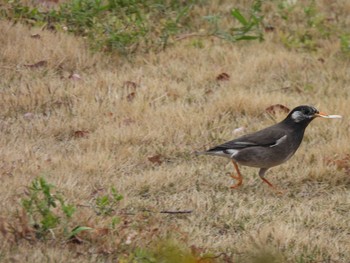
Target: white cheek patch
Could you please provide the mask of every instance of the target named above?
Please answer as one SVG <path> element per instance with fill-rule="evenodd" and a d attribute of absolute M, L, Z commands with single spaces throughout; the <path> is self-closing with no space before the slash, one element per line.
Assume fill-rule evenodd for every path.
<path fill-rule="evenodd" d="M 293 112 L 291 116 L 292 118 L 295 122 L 299 122 L 303 120 L 305 118 L 303 114 L 299 111 L 294 111 L 296 112 Z"/>

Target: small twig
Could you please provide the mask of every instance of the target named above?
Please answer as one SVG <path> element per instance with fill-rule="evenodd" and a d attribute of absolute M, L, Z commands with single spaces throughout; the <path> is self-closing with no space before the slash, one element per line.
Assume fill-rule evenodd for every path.
<path fill-rule="evenodd" d="M 163 210 L 158 213 L 176 214 L 188 214 L 193 212 L 193 210 L 185 210 L 175 211 L 167 210 Z"/>

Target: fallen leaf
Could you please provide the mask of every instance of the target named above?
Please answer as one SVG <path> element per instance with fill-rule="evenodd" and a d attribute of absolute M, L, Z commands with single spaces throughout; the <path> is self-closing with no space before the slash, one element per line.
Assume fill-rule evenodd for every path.
<path fill-rule="evenodd" d="M 345 154 L 344 156 L 337 158 L 326 158 L 325 161 L 327 165 L 335 165 L 339 170 L 343 170 L 343 169 L 349 172 L 350 172 L 350 154 Z"/>
<path fill-rule="evenodd" d="M 88 137 L 88 136 L 90 132 L 85 130 L 78 130 L 73 132 L 73 136 L 76 138 L 79 138 Z"/>
<path fill-rule="evenodd" d="M 132 118 L 126 118 L 121 122 L 126 126 L 128 126 L 134 123 L 135 123 L 135 119 L 134 121 Z"/>
<path fill-rule="evenodd" d="M 134 92 L 132 92 L 127 95 L 127 99 L 129 102 L 133 101 L 136 95 L 136 93 Z"/>
<path fill-rule="evenodd" d="M 104 236 L 109 234 L 110 230 L 107 228 L 99 228 L 95 230 L 96 235 L 99 236 Z"/>
<path fill-rule="evenodd" d="M 280 112 L 289 113 L 290 109 L 287 107 L 281 104 L 275 104 L 273 105 L 272 105 L 266 108 L 265 111 L 266 112 L 270 114 L 276 114 L 276 112 Z"/>
<path fill-rule="evenodd" d="M 76 81 L 81 80 L 82 79 L 80 75 L 76 73 L 72 73 L 74 74 L 71 74 L 68 78 L 73 80 Z"/>
<path fill-rule="evenodd" d="M 264 31 L 267 32 L 274 32 L 275 31 L 275 27 L 271 26 L 272 25 L 267 25 L 266 27 L 265 25 Z"/>
<path fill-rule="evenodd" d="M 40 39 L 41 38 L 40 34 L 33 34 L 29 37 L 36 39 Z"/>
<path fill-rule="evenodd" d="M 76 235 L 72 237 L 68 240 L 69 243 L 80 244 L 81 244 L 85 241 Z"/>
<path fill-rule="evenodd" d="M 28 112 L 23 115 L 24 119 L 30 120 L 34 118 L 35 116 L 35 114 L 30 112 Z"/>
<path fill-rule="evenodd" d="M 30 68 L 37 68 L 47 66 L 47 61 L 45 60 L 43 60 L 36 63 L 32 64 L 26 64 L 23 66 Z"/>
<path fill-rule="evenodd" d="M 217 82 L 218 81 L 228 81 L 230 78 L 229 74 L 228 74 L 224 72 L 220 74 L 216 77 Z"/>
<path fill-rule="evenodd" d="M 162 155 L 158 154 L 151 157 L 148 157 L 148 160 L 152 163 L 159 165 L 161 165 L 163 161 L 162 160 Z"/>
<path fill-rule="evenodd" d="M 130 88 L 134 90 L 136 89 L 137 85 L 135 82 L 131 81 L 125 81 L 123 85 L 123 87 L 128 88 Z"/>
<path fill-rule="evenodd" d="M 125 81 L 123 85 L 123 88 L 125 88 L 126 99 L 130 102 L 133 101 L 136 95 L 136 91 L 137 85 L 135 82 L 131 81 Z"/>

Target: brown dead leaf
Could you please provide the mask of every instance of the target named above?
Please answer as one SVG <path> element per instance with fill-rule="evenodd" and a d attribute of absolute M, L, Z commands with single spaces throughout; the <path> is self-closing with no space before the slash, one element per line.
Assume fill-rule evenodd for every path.
<path fill-rule="evenodd" d="M 123 85 L 124 88 L 128 88 L 134 90 L 136 90 L 137 86 L 137 84 L 135 82 L 131 81 L 125 81 Z"/>
<path fill-rule="evenodd" d="M 36 68 L 43 67 L 47 66 L 47 62 L 46 60 L 42 60 L 42 61 L 37 62 L 33 64 L 26 64 L 23 66 L 34 69 Z"/>
<path fill-rule="evenodd" d="M 205 95 L 209 95 L 213 94 L 213 90 L 212 89 L 208 89 L 206 90 L 205 91 Z"/>
<path fill-rule="evenodd" d="M 34 39 L 40 39 L 41 38 L 40 34 L 32 34 L 30 37 Z"/>
<path fill-rule="evenodd" d="M 180 97 L 177 91 L 172 89 L 170 91 L 169 89 L 166 93 L 168 97 L 174 100 L 178 99 Z"/>
<path fill-rule="evenodd" d="M 84 240 L 76 235 L 72 237 L 68 240 L 68 243 L 81 244 L 85 241 Z"/>
<path fill-rule="evenodd" d="M 135 123 L 135 120 L 131 118 L 125 118 L 124 120 L 123 118 L 123 122 L 122 120 L 123 125 L 127 126 L 131 126 L 130 125 Z"/>
<path fill-rule="evenodd" d="M 105 236 L 109 234 L 110 230 L 107 228 L 99 228 L 95 230 L 96 235 L 99 236 Z"/>
<path fill-rule="evenodd" d="M 161 165 L 163 162 L 162 157 L 163 159 L 163 156 L 159 154 L 156 154 L 156 155 L 149 157 L 148 156 L 148 160 L 152 163 L 159 165 Z"/>
<path fill-rule="evenodd" d="M 78 130 L 73 132 L 73 136 L 76 138 L 83 138 L 88 137 L 88 136 L 90 132 L 85 130 Z"/>
<path fill-rule="evenodd" d="M 127 95 L 127 100 L 130 102 L 132 102 L 134 99 L 136 95 L 136 93 L 134 92 L 132 92 Z"/>
<path fill-rule="evenodd" d="M 124 94 L 128 94 L 126 96 L 124 95 L 127 100 L 127 101 L 131 102 L 135 99 L 136 95 L 136 89 L 138 85 L 135 82 L 131 81 L 125 81 L 123 85 L 124 90 L 125 88 Z"/>
<path fill-rule="evenodd" d="M 99 187 L 95 188 L 91 194 L 91 196 L 95 196 L 96 195 L 100 192 L 105 190 L 105 188 L 103 187 Z"/>
<path fill-rule="evenodd" d="M 266 108 L 265 111 L 266 112 L 270 114 L 276 114 L 276 112 L 278 112 L 289 113 L 290 109 L 287 107 L 281 104 L 275 104 L 273 105 L 272 105 Z"/>
<path fill-rule="evenodd" d="M 270 32 L 274 32 L 275 31 L 275 27 L 272 26 L 272 25 L 269 25 L 265 26 L 264 30 L 266 33 Z"/>
<path fill-rule="evenodd" d="M 76 73 L 72 73 L 68 78 L 74 81 L 78 81 L 82 79 L 80 75 Z"/>
<path fill-rule="evenodd" d="M 220 74 L 216 77 L 217 82 L 218 81 L 228 81 L 230 78 L 229 74 L 228 74 L 224 72 Z"/>
<path fill-rule="evenodd" d="M 345 170 L 348 172 L 350 172 L 350 154 L 346 154 L 338 158 L 327 158 L 325 159 L 325 163 L 328 165 L 334 165 L 340 170 Z"/>

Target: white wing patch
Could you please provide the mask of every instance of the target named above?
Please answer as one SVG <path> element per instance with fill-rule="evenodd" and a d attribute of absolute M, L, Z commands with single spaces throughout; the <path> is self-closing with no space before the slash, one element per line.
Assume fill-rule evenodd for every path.
<path fill-rule="evenodd" d="M 274 147 L 280 144 L 286 140 L 287 139 L 287 135 L 285 135 L 283 136 L 277 140 L 275 144 L 274 144 L 269 147 Z"/>
<path fill-rule="evenodd" d="M 227 149 L 226 152 L 230 154 L 231 158 L 232 158 L 240 151 L 233 149 Z"/>
<path fill-rule="evenodd" d="M 238 142 L 234 142 L 234 144 L 241 145 L 256 145 L 256 144 L 251 142 L 237 141 Z"/>

